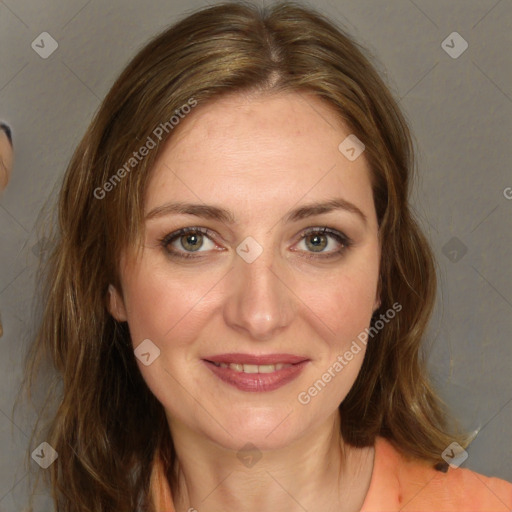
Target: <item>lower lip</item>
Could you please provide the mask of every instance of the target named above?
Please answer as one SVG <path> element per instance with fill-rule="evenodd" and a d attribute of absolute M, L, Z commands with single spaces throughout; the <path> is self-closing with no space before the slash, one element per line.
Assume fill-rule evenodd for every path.
<path fill-rule="evenodd" d="M 306 360 L 288 367 L 269 373 L 250 373 L 238 372 L 230 368 L 219 367 L 209 361 L 203 360 L 207 366 L 218 378 L 242 391 L 257 392 L 263 392 L 275 390 L 283 386 L 298 377 L 309 361 Z"/>

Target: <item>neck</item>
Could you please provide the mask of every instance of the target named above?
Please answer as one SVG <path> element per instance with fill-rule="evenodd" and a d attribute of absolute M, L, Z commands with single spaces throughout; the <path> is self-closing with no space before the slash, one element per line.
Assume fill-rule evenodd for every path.
<path fill-rule="evenodd" d="M 344 443 L 340 434 L 339 413 L 314 430 L 284 446 L 272 450 L 245 452 L 227 449 L 212 441 L 179 425 L 171 423 L 171 429 L 177 456 L 175 468 L 177 476 L 177 485 L 172 491 L 176 512 L 187 512 L 195 510 L 199 512 L 226 512 L 233 511 L 254 512 L 264 510 L 286 510 L 290 512 L 303 512 L 307 510 L 354 512 L 359 511 L 365 497 L 370 481 L 373 464 L 373 448 L 358 449 Z"/>

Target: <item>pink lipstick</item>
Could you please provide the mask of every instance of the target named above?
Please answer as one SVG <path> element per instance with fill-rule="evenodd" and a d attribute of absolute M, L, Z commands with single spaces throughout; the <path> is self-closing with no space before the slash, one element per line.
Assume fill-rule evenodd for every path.
<path fill-rule="evenodd" d="M 310 360 L 300 356 L 288 354 L 275 354 L 257 355 L 234 353 L 211 356 L 203 359 L 208 368 L 221 380 L 243 391 L 259 392 L 270 391 L 280 388 L 297 377 Z"/>

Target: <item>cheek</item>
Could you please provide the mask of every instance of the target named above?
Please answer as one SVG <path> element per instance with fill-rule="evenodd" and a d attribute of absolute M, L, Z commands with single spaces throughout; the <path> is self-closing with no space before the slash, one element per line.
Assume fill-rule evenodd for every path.
<path fill-rule="evenodd" d="M 321 281 L 305 280 L 300 284 L 301 289 L 298 295 L 302 298 L 303 302 L 314 314 L 316 326 L 321 337 L 339 348 L 348 344 L 360 334 L 369 324 L 374 307 L 377 289 L 378 277 L 378 257 L 374 257 L 371 252 L 371 257 L 364 259 L 365 264 L 355 264 L 351 262 L 341 266 L 328 275 L 324 275 Z"/>
<path fill-rule="evenodd" d="M 141 266 L 137 274 L 133 274 L 128 278 L 125 288 L 127 314 L 133 344 L 136 345 L 144 339 L 149 338 L 162 348 L 168 349 L 169 341 L 173 340 L 172 346 L 175 347 L 186 344 L 196 336 L 203 318 L 209 292 L 216 282 L 205 274 L 200 280 L 190 275 L 185 277 L 175 270 L 171 275 L 167 269 L 160 268 L 156 265 L 147 264 Z"/>

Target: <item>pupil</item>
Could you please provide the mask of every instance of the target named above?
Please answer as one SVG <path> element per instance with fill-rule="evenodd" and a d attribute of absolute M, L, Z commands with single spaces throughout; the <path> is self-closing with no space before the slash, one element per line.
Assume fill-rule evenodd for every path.
<path fill-rule="evenodd" d="M 189 234 L 184 237 L 185 239 L 185 248 L 191 250 L 196 250 L 201 246 L 198 242 L 198 236 L 195 234 Z"/>
<path fill-rule="evenodd" d="M 324 236 L 320 235 L 313 235 L 311 239 L 311 245 L 315 248 L 322 248 L 321 246 L 324 241 L 323 239 L 325 238 Z"/>

